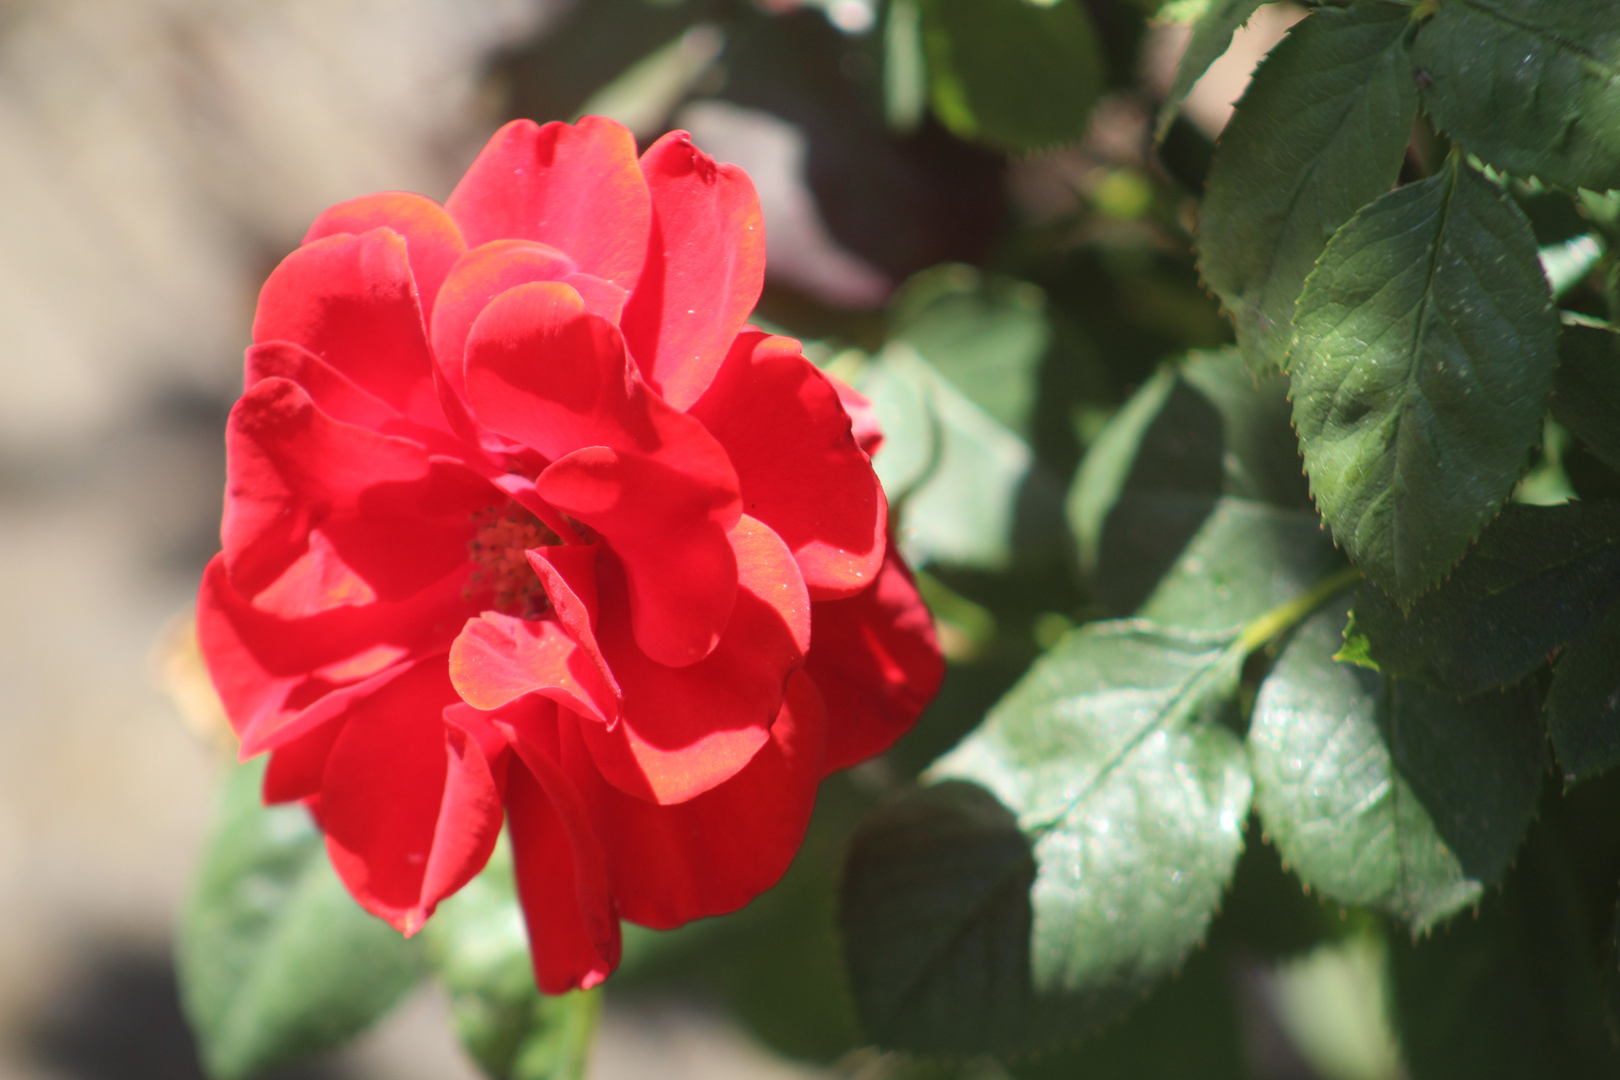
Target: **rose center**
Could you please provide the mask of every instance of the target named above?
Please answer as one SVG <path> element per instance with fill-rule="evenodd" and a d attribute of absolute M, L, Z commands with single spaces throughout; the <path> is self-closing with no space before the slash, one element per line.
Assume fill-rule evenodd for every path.
<path fill-rule="evenodd" d="M 538 619 L 551 605 L 541 582 L 529 563 L 526 555 L 527 549 L 559 544 L 557 535 L 516 502 L 510 502 L 504 506 L 487 508 L 474 514 L 475 531 L 469 543 L 469 557 L 475 568 L 466 591 L 467 599 L 480 598 L 493 610 L 527 619 Z"/>

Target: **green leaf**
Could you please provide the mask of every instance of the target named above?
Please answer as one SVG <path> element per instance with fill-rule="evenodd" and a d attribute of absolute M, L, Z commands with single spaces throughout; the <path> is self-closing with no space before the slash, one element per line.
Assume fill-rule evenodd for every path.
<path fill-rule="evenodd" d="M 1069 522 L 1078 542 L 1081 566 L 1099 599 L 1117 612 L 1136 611 L 1192 540 L 1223 494 L 1284 507 L 1308 508 L 1281 380 L 1255 385 L 1234 350 L 1191 354 L 1179 370 L 1164 368 L 1140 388 L 1107 425 L 1083 460 L 1067 502 Z"/>
<path fill-rule="evenodd" d="M 344 1043 L 376 1021 L 417 982 L 422 973 L 420 947 L 355 904 L 331 868 L 321 836 L 303 806 L 262 807 L 259 798 L 266 758 L 234 768 L 222 791 L 217 831 L 207 848 L 179 928 L 176 958 L 183 1005 L 210 1076 L 225 1080 L 259 1075 Z"/>
<path fill-rule="evenodd" d="M 485 869 L 457 894 L 444 902 L 426 929 L 430 962 L 451 995 L 451 1022 L 465 1049 L 487 1075 L 498 1080 L 582 1080 L 600 1009 L 600 991 L 578 991 L 555 997 L 542 996 L 536 988 L 522 911 L 517 901 L 509 845 L 504 834 Z"/>
<path fill-rule="evenodd" d="M 1530 1077 L 1609 1077 L 1620 1074 L 1620 1061 L 1601 1015 L 1599 973 L 1595 968 L 1587 916 L 1562 838 L 1545 824 L 1538 826 L 1502 892 L 1487 895 L 1477 918 L 1457 919 L 1433 937 L 1422 941 L 1390 941 L 1394 1012 L 1412 1080 L 1520 1080 Z"/>
<path fill-rule="evenodd" d="M 1323 9 L 1299 23 L 1261 64 L 1222 135 L 1199 215 L 1200 271 L 1236 319 L 1238 341 L 1250 370 L 1260 373 L 1280 368 L 1288 348 L 1295 305 L 1307 278 L 1331 236 L 1352 214 L 1388 191 L 1396 181 L 1410 135 L 1417 102 L 1403 40 L 1410 22 L 1405 8 L 1366 3 L 1344 10 Z"/>
<path fill-rule="evenodd" d="M 1620 336 L 1610 330 L 1586 326 L 1566 326 L 1562 331 L 1560 342 L 1560 366 L 1555 378 L 1552 407 L 1554 417 L 1585 443 L 1592 453 L 1614 469 L 1620 469 Z"/>
<path fill-rule="evenodd" d="M 983 789 L 973 784 L 949 781 L 903 794 L 872 813 L 851 840 L 840 896 L 840 923 L 850 981 L 862 1023 L 879 1041 L 892 1046 L 974 1052 L 992 1045 L 1011 1045 L 1022 1039 L 1030 996 L 1030 888 L 1036 873 L 1031 849 L 1011 813 Z"/>
<path fill-rule="evenodd" d="M 1197 15 L 1192 34 L 1161 108 L 1156 127 L 1156 138 L 1163 139 L 1185 99 L 1196 83 L 1216 60 L 1228 50 L 1235 31 L 1247 22 L 1254 13 L 1267 0 L 1210 0 Z"/>
<path fill-rule="evenodd" d="M 1068 520 L 1078 547 L 1081 568 L 1088 578 L 1097 578 L 1105 526 L 1127 486 L 1149 430 L 1158 419 L 1180 384 L 1175 370 L 1167 366 L 1161 368 L 1126 401 L 1088 448 L 1065 502 Z M 1213 504 L 1212 482 L 1218 483 L 1207 469 L 1187 487 L 1179 486 L 1180 474 L 1171 468 L 1161 472 L 1175 502 L 1188 501 L 1194 522 L 1201 521 Z M 1210 426 L 1206 419 L 1194 432 L 1207 440 Z"/>
<path fill-rule="evenodd" d="M 1104 63 L 1089 16 L 1077 0 L 920 0 L 932 104 L 941 121 L 957 135 L 1011 150 L 1036 149 L 1078 139 L 1084 132 L 1091 109 L 1103 87 Z"/>
<path fill-rule="evenodd" d="M 1558 661 L 1546 703 L 1549 728 L 1556 756 L 1568 782 L 1588 779 L 1620 763 L 1620 602 L 1611 601 L 1607 612 L 1598 623 L 1567 647 Z"/>
<path fill-rule="evenodd" d="M 1052 337 L 1045 315 L 1045 294 L 1035 285 L 1003 277 L 985 277 L 970 266 L 951 264 L 930 269 L 910 278 L 892 302 L 890 339 L 906 342 L 967 397 L 1005 427 L 1026 438 L 1035 403 L 1037 371 Z"/>
<path fill-rule="evenodd" d="M 880 1036 L 899 1045 L 930 1050 L 984 1051 L 1038 1045 L 1076 1034 L 1133 1004 L 1161 976 L 1175 969 L 1200 940 L 1240 853 L 1250 790 L 1239 740 L 1216 720 L 1234 699 L 1242 656 L 1223 639 L 1135 621 L 1090 624 L 1071 633 L 1039 660 L 974 733 L 930 770 L 931 780 L 966 780 L 987 788 L 1015 815 L 1034 852 L 1038 872 L 1029 894 L 1033 918 L 1026 957 L 1035 1001 L 1012 1021 L 990 1021 L 992 1003 L 979 997 L 980 983 L 954 983 L 940 991 L 960 1012 L 935 1009 L 904 1013 Z"/>
<path fill-rule="evenodd" d="M 1224 497 L 1220 500 L 1186 548 L 1137 613 L 1140 617 L 1192 630 L 1236 630 L 1310 588 L 1343 562 L 1311 512 L 1287 510 L 1251 500 Z"/>
<path fill-rule="evenodd" d="M 1121 1022 L 1074 1047 L 1011 1064 L 1009 1071 L 1014 1080 L 1074 1080 L 1078 1078 L 1128 1078 L 1134 1080 L 1251 1080 L 1253 1073 L 1248 1064 L 1240 1004 L 1231 989 L 1235 958 L 1224 949 L 1204 949 L 1192 954 L 1184 968 L 1160 984 L 1146 1001 Z"/>
<path fill-rule="evenodd" d="M 992 570 L 1006 569 L 1013 558 L 1023 490 L 1032 482 L 1033 454 L 1026 442 L 961 392 L 905 342 L 893 342 L 869 366 L 859 388 L 872 399 L 887 436 L 873 462 L 893 504 L 897 504 L 902 549 L 914 566 L 935 562 L 952 566 Z"/>
<path fill-rule="evenodd" d="M 1609 503 L 1568 503 L 1549 507 L 1509 505 L 1487 530 L 1450 578 L 1436 590 L 1417 599 L 1406 613 L 1386 595 L 1370 584 L 1361 589 L 1356 602 L 1355 620 L 1379 669 L 1396 676 L 1419 679 L 1462 696 L 1514 684 L 1544 665 L 1549 655 L 1579 634 L 1620 591 L 1620 505 Z"/>
<path fill-rule="evenodd" d="M 1620 186 L 1620 97 L 1614 90 L 1620 75 L 1620 8 L 1608 0 L 1446 0 L 1418 34 L 1412 50 L 1424 107 L 1443 131 L 1491 166 L 1520 177 L 1535 176 L 1550 184 L 1601 191 Z"/>
<path fill-rule="evenodd" d="M 1556 364 L 1558 326 L 1528 221 L 1502 190 L 1454 157 L 1441 174 L 1387 193 L 1338 231 L 1308 280 L 1295 317 L 1295 334 L 1289 354 L 1295 422 L 1314 495 L 1338 542 L 1375 583 L 1404 605 L 1443 578 L 1511 492 L 1538 438 Z"/>
<path fill-rule="evenodd" d="M 1424 930 L 1476 899 L 1509 863 L 1535 807 L 1545 752 L 1533 701 L 1525 691 L 1487 695 L 1462 702 L 1334 660 L 1349 602 L 1348 595 L 1305 622 L 1285 649 L 1258 693 L 1248 736 L 1257 810 L 1269 836 L 1304 883 L 1340 903 L 1377 906 Z"/>

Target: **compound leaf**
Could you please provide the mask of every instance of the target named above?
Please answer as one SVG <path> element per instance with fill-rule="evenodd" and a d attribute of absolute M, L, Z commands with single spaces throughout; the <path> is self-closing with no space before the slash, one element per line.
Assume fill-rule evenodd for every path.
<path fill-rule="evenodd" d="M 1289 356 L 1296 427 L 1316 502 L 1341 546 L 1380 588 L 1405 605 L 1443 578 L 1502 504 L 1528 463 L 1530 449 L 1539 436 L 1557 360 L 1558 325 L 1529 222 L 1496 185 L 1455 158 L 1437 176 L 1391 191 L 1351 219 L 1329 243 L 1299 302 Z"/>
<path fill-rule="evenodd" d="M 1285 649 L 1258 694 L 1248 736 L 1257 807 L 1263 825 L 1284 858 L 1308 885 L 1340 903 L 1374 905 L 1424 930 L 1476 899 L 1509 863 L 1534 810 L 1545 751 L 1533 700 L 1523 691 L 1487 695 L 1464 702 L 1333 659 L 1349 603 L 1347 595 L 1306 622 Z"/>
<path fill-rule="evenodd" d="M 1442 129 L 1487 164 L 1519 177 L 1535 176 L 1551 184 L 1600 191 L 1620 186 L 1620 96 L 1614 89 L 1620 77 L 1620 8 L 1608 0 L 1447 0 L 1421 29 L 1411 50 L 1425 109 Z"/>
<path fill-rule="evenodd" d="M 233 769 L 222 790 L 218 830 L 205 852 L 193 892 L 180 923 L 176 954 L 182 1001 L 209 1074 L 222 1080 L 256 1076 L 344 1043 L 377 1020 L 418 981 L 423 972 L 420 946 L 358 907 L 330 866 L 321 836 L 302 806 L 262 807 L 259 798 L 266 758 Z"/>
<path fill-rule="evenodd" d="M 1510 505 L 1485 531 L 1452 576 L 1436 590 L 1418 598 L 1407 612 L 1374 586 L 1363 586 L 1357 598 L 1354 620 L 1380 670 L 1466 695 L 1516 683 L 1544 664 L 1552 652 L 1576 637 L 1620 590 L 1620 504 L 1578 502 L 1545 507 Z"/>
<path fill-rule="evenodd" d="M 1398 175 L 1410 134 L 1417 100 L 1403 41 L 1410 21 L 1404 8 L 1369 4 L 1342 10 L 1325 9 L 1300 22 L 1261 64 L 1222 135 L 1199 216 L 1200 270 L 1235 318 L 1239 344 L 1250 369 L 1260 374 L 1281 366 L 1288 348 L 1295 305 L 1307 277 L 1333 233 L 1358 210 L 1390 190 Z"/>

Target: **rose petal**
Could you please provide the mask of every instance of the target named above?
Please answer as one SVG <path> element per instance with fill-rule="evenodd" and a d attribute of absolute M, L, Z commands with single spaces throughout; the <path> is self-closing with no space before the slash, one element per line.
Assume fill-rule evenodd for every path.
<path fill-rule="evenodd" d="M 363 388 L 412 419 L 433 428 L 446 426 L 434 382 L 422 307 L 419 303 L 405 238 L 390 229 L 376 229 L 359 236 L 340 234 L 313 241 L 290 254 L 271 274 L 262 288 L 253 326 L 253 342 L 287 341 L 307 348 Z"/>
<path fill-rule="evenodd" d="M 253 596 L 279 578 L 307 549 L 309 534 L 317 525 L 345 564 L 383 599 L 402 600 L 467 562 L 466 544 L 473 530 L 472 514 L 499 499 L 486 480 L 452 463 L 432 459 L 420 444 L 333 420 L 314 406 L 307 394 L 293 382 L 273 377 L 253 385 L 233 408 L 226 435 L 229 470 L 221 538 L 234 585 Z M 401 544 L 398 537 L 409 534 L 412 543 Z"/>
<path fill-rule="evenodd" d="M 622 695 L 619 686 L 603 656 L 595 636 L 598 608 L 596 558 L 600 548 L 594 544 L 548 546 L 529 550 L 527 554 L 530 565 L 541 579 L 559 623 L 592 661 L 611 695 L 612 710 L 602 713 L 610 723 L 616 721 Z"/>
<path fill-rule="evenodd" d="M 324 723 L 296 738 L 285 742 L 271 753 L 262 784 L 262 800 L 267 805 L 290 802 L 317 796 L 320 791 L 326 764 L 333 746 L 343 727 L 342 723 Z"/>
<path fill-rule="evenodd" d="M 359 235 L 380 227 L 389 228 L 404 237 L 422 311 L 431 312 L 441 284 L 450 268 L 467 248 L 460 230 L 444 209 L 432 200 L 417 194 L 402 192 L 386 192 L 361 197 L 330 207 L 319 215 L 304 238 L 303 245 L 336 234 Z"/>
<path fill-rule="evenodd" d="M 451 647 L 448 671 L 458 693 L 469 704 L 480 710 L 494 710 L 528 693 L 534 692 L 606 723 L 617 715 L 613 691 L 606 685 L 594 660 L 569 637 L 555 619 L 527 620 L 487 610 L 468 622 Z"/>
<path fill-rule="evenodd" d="M 351 705 L 327 763 L 320 794 L 321 820 L 334 869 L 361 905 L 410 936 L 421 927 L 439 901 L 463 885 L 486 863 L 501 828 L 501 794 L 479 742 L 463 729 L 444 720 L 444 709 L 457 700 L 442 665 L 421 665 L 381 690 Z"/>
<path fill-rule="evenodd" d="M 850 420 L 835 388 L 801 355 L 797 341 L 750 330 L 741 334 L 705 394 L 689 410 L 724 447 L 738 473 L 743 500 L 750 514 L 771 527 L 793 551 L 814 600 L 851 596 L 874 582 L 886 549 L 887 505 L 870 460 L 853 438 Z"/>
<path fill-rule="evenodd" d="M 629 289 L 640 274 L 646 252 L 651 213 L 647 184 L 636 161 L 634 136 L 619 123 L 599 117 L 584 117 L 575 126 L 556 122 L 539 126 L 526 119 L 510 122 L 493 136 L 445 204 L 448 212 L 458 223 L 470 247 L 501 239 L 535 240 L 563 251 L 584 271 Z"/>
<path fill-rule="evenodd" d="M 461 594 L 466 574 L 453 574 L 404 602 L 338 606 L 304 618 L 289 618 L 256 608 L 231 585 L 222 555 L 216 555 L 204 572 L 198 600 L 198 638 L 203 657 L 217 691 L 248 756 L 295 738 L 334 713 L 328 697 L 341 697 L 350 686 L 384 681 L 416 659 L 445 652 L 466 616 Z M 399 659 L 385 668 L 345 681 L 321 674 L 380 649 L 391 648 Z"/>
<path fill-rule="evenodd" d="M 783 705 L 770 729 L 770 737 L 742 770 L 720 785 L 676 806 L 659 806 L 627 794 L 602 779 L 579 731 L 581 722 L 562 715 L 563 760 L 587 804 L 604 848 L 611 853 L 609 876 L 621 915 L 637 923 L 661 929 L 736 910 L 777 882 L 793 859 L 808 825 L 822 771 L 825 717 L 819 694 L 809 679 L 796 672 L 789 680 Z"/>
<path fill-rule="evenodd" d="M 518 285 L 541 281 L 557 281 L 575 274 L 577 267 L 566 255 L 547 245 L 525 240 L 497 240 L 468 251 L 450 271 L 433 310 L 431 339 L 433 354 L 441 375 L 457 396 L 466 399 L 465 353 L 468 335 L 475 321 L 493 298 Z"/>
<path fill-rule="evenodd" d="M 648 390 L 628 360 L 617 328 L 588 311 L 581 296 L 568 284 L 539 282 L 511 288 L 486 306 L 468 338 L 466 366 L 469 401 L 482 424 L 554 460 L 582 447 L 601 446 L 659 456 L 670 466 L 728 490 L 735 501 L 735 473 L 724 451 L 700 422 L 674 410 Z M 741 504 L 730 506 L 727 528 L 734 523 Z"/>
<path fill-rule="evenodd" d="M 621 562 L 628 580 L 629 604 L 635 639 L 641 651 L 658 663 L 676 667 L 694 663 L 713 652 L 731 616 L 737 588 L 737 565 L 724 522 L 731 505 L 724 490 L 705 485 L 651 457 L 597 446 L 570 453 L 552 464 L 537 479 L 536 490 L 548 503 L 597 532 Z"/>
<path fill-rule="evenodd" d="M 861 449 L 870 457 L 877 453 L 883 442 L 883 436 L 875 408 L 870 399 L 833 374 L 824 372 L 824 376 L 836 391 L 843 406 L 851 421 L 852 433 Z"/>
<path fill-rule="evenodd" d="M 547 701 L 525 700 L 531 707 L 524 713 L 516 706 L 501 723 L 524 766 L 512 768 L 507 785 L 507 803 L 518 893 L 525 914 L 536 981 L 543 993 L 558 994 L 599 984 L 618 964 L 621 948 L 619 917 L 608 887 L 606 857 L 576 790 L 560 769 L 556 706 Z"/>
<path fill-rule="evenodd" d="M 818 685 L 826 702 L 829 727 L 826 767 L 828 773 L 857 763 L 888 749 L 912 725 L 937 692 L 945 670 L 929 614 L 901 558 L 891 550 L 873 587 L 853 597 L 813 604 L 813 644 L 803 669 Z"/>
<path fill-rule="evenodd" d="M 764 279 L 765 233 L 758 198 L 751 181 L 739 167 L 718 163 L 696 149 L 685 131 L 674 131 L 659 139 L 640 159 L 652 199 L 653 217 L 646 265 L 634 287 L 622 321 L 630 349 L 648 383 L 677 409 L 685 409 L 702 394 L 759 298 Z"/>
<path fill-rule="evenodd" d="M 296 383 L 322 412 L 336 420 L 377 431 L 404 419 L 397 409 L 359 386 L 332 366 L 299 345 L 277 341 L 248 347 L 245 359 L 245 389 L 249 389 L 265 379 L 282 378 Z"/>
<path fill-rule="evenodd" d="M 791 554 L 767 527 L 745 516 L 730 535 L 739 570 L 735 608 L 717 649 L 700 662 L 678 669 L 659 664 L 642 652 L 630 630 L 628 591 L 618 562 L 605 554 L 599 561 L 600 612 L 597 638 L 623 693 L 620 723 L 611 731 L 595 724 L 582 725 L 585 738 L 604 776 L 630 795 L 664 804 L 681 803 L 728 780 L 742 770 L 768 740 L 770 725 L 780 708 L 786 679 L 799 665 L 809 642 L 808 597 Z"/>

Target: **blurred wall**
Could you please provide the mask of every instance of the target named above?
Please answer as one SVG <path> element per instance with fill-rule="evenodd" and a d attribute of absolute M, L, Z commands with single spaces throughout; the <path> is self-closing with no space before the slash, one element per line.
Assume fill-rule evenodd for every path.
<path fill-rule="evenodd" d="M 224 413 L 237 388 L 258 283 L 325 205 L 377 189 L 407 187 L 442 199 L 498 119 L 501 102 L 482 77 L 489 55 L 535 33 L 558 4 L 525 0 L 0 0 L 0 1077 L 194 1075 L 164 967 L 168 936 L 207 818 L 217 765 L 157 691 L 147 659 L 162 626 L 188 607 L 218 528 Z M 464 1075 L 440 1023 L 406 1020 L 444 1045 L 377 1058 L 376 1075 Z"/>

